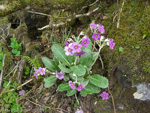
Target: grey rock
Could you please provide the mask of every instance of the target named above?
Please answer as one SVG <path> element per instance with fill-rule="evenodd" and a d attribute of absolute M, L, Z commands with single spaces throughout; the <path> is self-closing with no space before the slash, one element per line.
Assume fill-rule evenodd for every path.
<path fill-rule="evenodd" d="M 144 82 L 139 84 L 132 86 L 137 88 L 137 92 L 134 93 L 134 98 L 135 98 L 143 101 L 148 100 L 150 100 L 150 83 L 148 84 Z M 136 98 L 136 95 L 135 94 L 143 95 L 139 98 L 138 97 Z"/>

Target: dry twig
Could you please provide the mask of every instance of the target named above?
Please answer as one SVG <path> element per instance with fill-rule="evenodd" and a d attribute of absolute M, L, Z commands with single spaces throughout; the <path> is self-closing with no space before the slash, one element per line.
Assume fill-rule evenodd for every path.
<path fill-rule="evenodd" d="M 18 66 L 21 61 L 20 60 L 14 68 L 13 68 L 11 72 L 8 73 L 10 74 L 8 74 L 3 78 L 6 79 L 17 67 L 18 69 Z"/>
<path fill-rule="evenodd" d="M 126 0 L 123 0 L 123 1 L 120 11 L 118 20 L 117 24 L 117 28 L 119 28 L 120 18 L 123 8 L 125 1 Z"/>
<path fill-rule="evenodd" d="M 38 14 L 44 16 L 52 17 L 52 16 L 47 14 L 38 12 L 32 11 L 28 11 L 29 13 Z"/>
<path fill-rule="evenodd" d="M 90 7 L 97 3 L 99 0 L 97 0 L 91 4 L 87 5 L 88 6 L 83 6 L 79 12 L 77 13 L 79 13 L 84 9 L 88 7 Z"/>
<path fill-rule="evenodd" d="M 110 90 L 108 85 L 108 91 L 110 94 L 112 98 L 113 107 L 114 111 L 114 113 L 116 113 L 116 110 L 114 100 L 112 93 L 111 94 Z"/>
<path fill-rule="evenodd" d="M 17 89 L 27 84 L 33 80 L 31 79 L 28 80 L 28 81 L 24 83 L 17 87 Z M 9 91 L 14 91 L 16 89 L 13 89 Z"/>
<path fill-rule="evenodd" d="M 45 26 L 41 28 L 38 28 L 38 30 L 43 30 L 47 28 L 53 27 L 57 27 L 67 24 L 67 22 L 73 21 L 72 20 L 80 17 L 89 16 L 93 13 L 97 11 L 99 8 L 98 6 L 97 8 L 94 9 L 94 10 L 87 12 L 89 13 L 82 14 L 78 14 L 74 16 L 72 17 L 74 18 L 70 18 L 66 19 L 66 22 L 61 22 L 57 24 L 55 24 L 52 22 L 48 25 Z"/>
<path fill-rule="evenodd" d="M 0 90 L 1 88 L 3 76 L 3 70 L 4 72 L 3 68 L 5 63 L 5 54 L 3 57 L 3 62 L 1 70 L 0 81 Z"/>
<path fill-rule="evenodd" d="M 59 108 L 52 108 L 48 106 L 39 104 L 32 101 L 26 98 L 26 100 L 30 102 L 35 105 L 42 107 L 44 107 L 45 109 L 45 107 L 49 108 L 53 110 L 59 110 L 67 112 L 66 110 Z"/>

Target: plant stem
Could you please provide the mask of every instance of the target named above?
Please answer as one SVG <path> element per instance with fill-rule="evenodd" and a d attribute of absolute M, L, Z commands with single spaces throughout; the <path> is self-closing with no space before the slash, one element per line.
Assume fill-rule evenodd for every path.
<path fill-rule="evenodd" d="M 95 46 L 95 42 L 94 40 L 93 50 L 91 51 L 94 51 Z"/>
<path fill-rule="evenodd" d="M 19 88 L 27 84 L 33 80 L 31 79 L 28 80 L 28 81 L 17 87 L 18 88 Z M 15 89 L 11 89 L 10 91 L 14 91 L 16 88 Z"/>
<path fill-rule="evenodd" d="M 108 87 L 108 91 L 110 94 L 112 98 L 113 107 L 114 109 L 114 113 L 116 113 L 115 105 L 113 96 L 111 92 L 110 93 L 109 85 Z"/>
<path fill-rule="evenodd" d="M 98 54 L 95 60 L 91 66 L 92 67 L 95 63 L 99 55 Z M 98 53 L 99 54 L 100 54 L 101 48 L 100 46 Z"/>
<path fill-rule="evenodd" d="M 78 57 L 77 55 L 75 60 L 74 65 L 77 65 L 79 59 L 79 55 Z"/>
<path fill-rule="evenodd" d="M 75 93 L 75 97 L 77 101 L 78 106 L 80 106 L 79 101 Z"/>

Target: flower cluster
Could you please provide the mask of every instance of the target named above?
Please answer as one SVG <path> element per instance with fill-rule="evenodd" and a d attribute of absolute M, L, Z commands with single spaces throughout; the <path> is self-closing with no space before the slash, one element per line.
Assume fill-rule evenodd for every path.
<path fill-rule="evenodd" d="M 78 87 L 75 86 L 75 82 L 69 81 L 69 86 L 73 89 L 77 89 L 77 91 L 80 91 L 84 89 L 85 87 L 85 85 L 83 84 L 78 84 Z"/>
<path fill-rule="evenodd" d="M 34 68 L 35 72 L 34 75 L 36 78 L 37 80 L 38 78 L 38 76 L 41 75 L 45 75 L 45 68 L 43 68 L 39 67 L 38 69 Z"/>
<path fill-rule="evenodd" d="M 88 45 L 90 42 L 89 38 L 86 36 L 82 38 L 82 42 L 80 44 L 76 42 L 71 41 L 73 42 L 69 43 L 67 42 L 63 43 L 65 44 L 65 49 L 64 47 L 65 53 L 68 57 L 68 55 L 73 55 L 75 52 L 77 57 L 78 56 L 85 54 L 85 52 L 81 50 L 81 47 L 84 46 L 85 48 L 89 46 Z"/>
<path fill-rule="evenodd" d="M 90 25 L 90 29 L 91 29 L 93 33 L 92 38 L 94 41 L 99 41 L 101 42 L 99 43 L 104 42 L 102 46 L 102 47 L 106 45 L 110 46 L 110 48 L 112 51 L 115 45 L 115 42 L 114 44 L 113 39 L 105 39 L 105 37 L 101 35 L 104 34 L 105 30 L 103 25 L 99 24 L 97 24 L 91 23 Z"/>

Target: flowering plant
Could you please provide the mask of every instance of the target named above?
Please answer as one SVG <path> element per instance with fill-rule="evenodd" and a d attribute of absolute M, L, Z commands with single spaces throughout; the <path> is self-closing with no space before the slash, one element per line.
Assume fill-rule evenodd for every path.
<path fill-rule="evenodd" d="M 93 45 L 91 41 L 82 31 L 77 37 L 73 36 L 73 39 L 72 39 L 67 42 L 65 42 L 65 46 L 64 48 L 57 44 L 52 45 L 51 49 L 54 55 L 54 56 L 53 60 L 50 59 L 46 57 L 43 57 L 42 60 L 44 64 L 47 69 L 43 71 L 51 74 L 51 76 L 44 79 L 45 83 L 44 86 L 47 88 L 52 87 L 50 86 L 54 85 L 57 80 L 62 80 L 66 81 L 66 83 L 62 83 L 56 88 L 60 91 L 67 91 L 67 96 L 71 96 L 79 92 L 81 96 L 87 96 L 87 94 L 99 93 L 100 92 L 100 88 L 107 88 L 108 86 L 108 79 L 100 75 L 96 74 L 92 75 L 92 73 L 91 69 L 98 57 L 102 48 L 106 45 L 110 46 L 110 49 L 114 49 L 113 48 L 115 44 L 112 39 L 108 39 L 101 35 L 105 32 L 104 27 L 104 26 L 92 23 L 93 24 L 90 24 L 91 31 L 93 32 L 92 39 L 94 40 L 94 44 Z M 96 49 L 95 45 L 96 43 L 99 47 L 99 48 L 98 52 L 94 51 Z"/>

